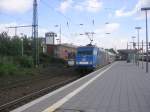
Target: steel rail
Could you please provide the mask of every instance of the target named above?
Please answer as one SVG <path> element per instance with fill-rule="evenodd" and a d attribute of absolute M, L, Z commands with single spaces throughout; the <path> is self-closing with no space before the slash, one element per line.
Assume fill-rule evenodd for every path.
<path fill-rule="evenodd" d="M 47 93 L 53 90 L 54 89 L 58 88 L 64 85 L 77 79 L 78 77 L 77 78 L 73 78 L 69 80 L 65 81 L 67 80 L 64 81 L 64 80 L 61 82 L 56 84 L 49 87 L 44 88 L 40 90 L 29 94 L 17 99 L 10 102 L 4 104 L 0 106 L 0 111 L 2 111 L 9 110 L 10 107 L 10 110 L 15 108 L 11 108 L 14 107 L 15 107 L 19 104 L 17 103 L 21 103 L 25 101 L 27 102 L 27 100 L 31 101 L 28 99 L 35 98 L 33 99 L 38 98 L 39 95 L 42 96 L 45 94 L 43 93 Z"/>

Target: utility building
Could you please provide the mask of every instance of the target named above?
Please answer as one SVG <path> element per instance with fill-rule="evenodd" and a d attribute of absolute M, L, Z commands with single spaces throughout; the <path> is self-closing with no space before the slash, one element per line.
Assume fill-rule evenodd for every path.
<path fill-rule="evenodd" d="M 76 52 L 77 48 L 78 47 L 71 44 L 59 44 L 57 45 L 47 45 L 47 54 L 51 55 L 57 58 L 64 59 L 62 60 L 74 59 L 75 57 Z"/>
<path fill-rule="evenodd" d="M 57 36 L 57 34 L 53 32 L 49 32 L 45 33 L 45 42 L 44 40 L 42 41 L 46 44 L 43 44 L 43 53 L 45 53 L 52 56 L 56 58 L 59 58 L 64 60 L 73 59 L 75 58 L 76 50 L 77 50 L 77 46 L 70 44 L 64 43 L 66 44 L 55 44 L 55 39 Z"/>

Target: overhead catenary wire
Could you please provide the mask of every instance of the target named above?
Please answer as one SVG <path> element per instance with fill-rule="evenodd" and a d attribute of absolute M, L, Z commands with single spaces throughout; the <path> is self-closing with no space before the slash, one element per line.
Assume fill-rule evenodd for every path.
<path fill-rule="evenodd" d="M 70 24 L 75 25 L 75 26 L 80 24 L 73 23 L 75 22 L 73 21 L 72 21 L 70 17 L 68 17 L 59 11 L 54 9 L 52 6 L 45 1 L 43 0 L 39 1 L 48 8 L 54 11 L 65 19 L 66 19 L 67 23 L 66 21 L 67 24 L 66 25 L 69 31 L 70 32 Z M 94 20 L 94 19 L 93 18 L 93 20 Z M 94 26 L 94 25 L 93 24 L 93 26 Z M 70 33 L 70 34 L 71 34 L 72 33 Z"/>
<path fill-rule="evenodd" d="M 66 36 L 66 34 L 63 36 L 68 37 L 72 37 L 71 29 L 69 28 L 71 28 L 70 25 L 76 26 L 80 24 L 74 23 L 74 21 L 72 21 L 70 17 L 68 17 L 62 13 L 57 10 L 56 10 L 49 4 L 43 0 L 41 0 L 42 4 L 46 6 L 48 8 L 54 11 L 61 16 L 66 20 L 65 24 L 69 33 L 67 34 L 70 34 Z M 62 34 L 64 34 L 63 32 Z M 60 23 L 59 22 L 59 24 L 60 24 Z"/>
<path fill-rule="evenodd" d="M 70 23 L 69 24 L 69 27 L 71 23 L 71 25 L 75 25 L 75 26 L 80 24 L 74 22 L 74 20 L 73 22 L 71 18 L 65 15 L 59 11 L 54 9 L 52 6 L 43 0 L 39 1 L 48 8 L 52 10 L 61 16 L 65 19 L 66 19 L 66 23 Z"/>

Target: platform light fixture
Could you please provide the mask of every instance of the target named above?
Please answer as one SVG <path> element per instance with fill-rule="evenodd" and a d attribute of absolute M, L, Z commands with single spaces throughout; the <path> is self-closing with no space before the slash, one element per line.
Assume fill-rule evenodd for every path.
<path fill-rule="evenodd" d="M 142 27 L 135 27 L 135 28 L 137 31 L 137 35 L 138 39 L 137 37 L 138 44 L 137 42 L 138 46 L 137 44 L 138 48 L 138 58 L 137 63 L 139 68 L 139 49 L 140 51 L 139 46 L 139 32 L 141 28 Z"/>
<path fill-rule="evenodd" d="M 145 18 L 146 24 L 146 73 L 148 73 L 149 69 L 148 65 L 149 67 L 148 60 L 149 62 L 148 57 L 148 26 L 147 13 L 150 9 L 150 7 L 145 7 L 140 9 L 142 10 L 140 11 L 145 11 L 146 20 Z"/>

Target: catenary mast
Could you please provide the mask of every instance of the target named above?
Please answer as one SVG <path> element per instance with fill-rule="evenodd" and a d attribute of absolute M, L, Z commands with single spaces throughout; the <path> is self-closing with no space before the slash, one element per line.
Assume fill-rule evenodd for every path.
<path fill-rule="evenodd" d="M 32 31 L 33 45 L 33 55 L 34 63 L 35 67 L 37 67 L 39 63 L 39 48 L 38 43 L 39 39 L 38 38 L 38 12 L 37 5 L 38 7 L 37 0 L 34 0 L 33 3 L 33 18 Z"/>

